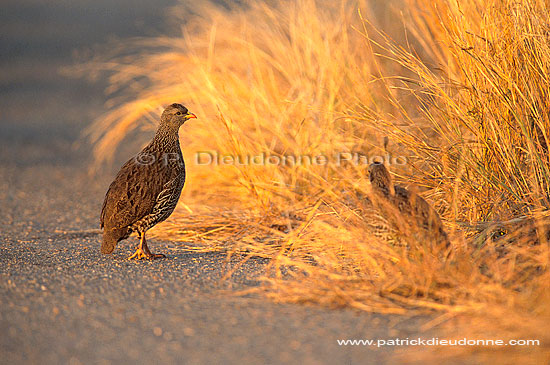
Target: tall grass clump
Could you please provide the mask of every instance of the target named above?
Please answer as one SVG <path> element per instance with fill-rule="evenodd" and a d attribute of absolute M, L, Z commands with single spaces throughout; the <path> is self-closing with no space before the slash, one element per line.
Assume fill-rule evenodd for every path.
<path fill-rule="evenodd" d="M 543 330 L 549 314 L 548 230 L 550 122 L 548 118 L 550 51 L 548 12 L 544 1 L 408 0 L 400 17 L 408 30 L 401 39 L 393 25 L 378 23 L 376 15 L 389 9 L 377 9 L 362 1 L 282 1 L 254 2 L 230 9 L 207 5 L 194 11 L 178 36 L 133 40 L 116 45 L 74 71 L 108 73 L 113 97 L 109 111 L 89 128 L 97 162 L 108 162 L 117 146 L 135 129 L 154 130 L 160 106 L 180 101 L 201 118 L 182 127 L 182 144 L 190 176 L 180 204 L 171 219 L 154 230 L 159 237 L 180 241 L 189 250 L 222 250 L 269 258 L 261 288 L 252 289 L 279 301 L 320 303 L 329 306 L 345 306 L 373 312 L 407 314 L 426 312 L 440 313 L 434 324 L 457 318 L 470 324 L 456 336 L 497 334 L 502 339 L 528 335 L 543 341 L 536 356 L 548 356 L 549 337 Z M 351 161 L 350 156 L 403 156 L 407 166 L 389 165 L 399 183 L 412 183 L 440 213 L 451 235 L 451 247 L 439 247 L 399 213 L 381 216 L 366 178 L 367 158 Z M 228 164 L 203 164 L 190 161 L 206 151 L 215 151 L 218 156 L 230 156 Z M 243 163 L 247 156 L 271 156 L 264 164 Z M 171 10 L 172 16 L 191 13 L 183 3 Z M 302 161 L 279 163 L 289 156 L 313 158 Z"/>
<path fill-rule="evenodd" d="M 544 334 L 544 324 L 549 318 L 549 251 L 550 155 L 548 149 L 550 138 L 549 102 L 550 68 L 549 11 L 544 1 L 436 1 L 413 0 L 409 2 L 408 31 L 422 45 L 423 59 L 415 52 L 396 43 L 380 32 L 383 41 L 373 41 L 376 52 L 409 70 L 406 77 L 388 80 L 387 102 L 396 107 L 397 113 L 384 113 L 366 105 L 357 113 L 362 121 L 382 128 L 393 139 L 400 142 L 410 153 L 411 180 L 426 188 L 453 230 L 461 230 L 468 239 L 461 258 L 459 246 L 453 264 L 459 269 L 462 260 L 473 260 L 474 267 L 466 269 L 476 281 L 462 284 L 469 298 L 477 301 L 487 295 L 475 321 L 458 328 L 468 334 L 502 336 L 533 336 L 542 340 L 544 350 L 538 360 L 548 359 L 548 336 Z M 415 96 L 417 103 L 405 105 L 391 93 L 393 89 L 406 90 Z"/>
<path fill-rule="evenodd" d="M 389 121 L 388 130 L 410 150 L 419 161 L 417 182 L 438 191 L 447 203 L 448 216 L 454 220 L 478 221 L 510 218 L 542 209 L 547 210 L 550 203 L 550 156 L 548 152 L 550 117 L 547 111 L 550 94 L 548 90 L 550 66 L 547 62 L 549 55 L 547 8 L 544 1 L 515 2 L 511 1 L 440 1 L 436 2 L 412 1 L 410 5 L 411 12 L 410 31 L 422 42 L 429 55 L 426 60 L 419 59 L 416 55 L 387 39 L 380 46 L 384 55 L 411 71 L 414 76 L 399 83 L 392 83 L 392 87 L 409 89 L 418 99 L 416 110 L 403 106 L 398 115 L 374 114 L 376 123 L 380 120 Z M 373 119 L 372 113 L 364 113 L 365 120 Z M 392 104 L 398 105 L 400 100 L 390 99 Z"/>

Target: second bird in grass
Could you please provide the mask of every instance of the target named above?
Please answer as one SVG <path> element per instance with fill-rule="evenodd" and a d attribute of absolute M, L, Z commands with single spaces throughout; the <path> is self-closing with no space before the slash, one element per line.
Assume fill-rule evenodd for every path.
<path fill-rule="evenodd" d="M 393 217 L 402 220 L 412 228 L 420 228 L 422 239 L 431 241 L 438 245 L 443 245 L 447 247 L 451 244 L 438 213 L 421 197 L 417 194 L 401 186 L 393 184 L 390 173 L 383 164 L 379 162 L 375 162 L 369 166 L 369 178 L 373 191 L 380 201 L 378 206 L 387 217 Z"/>
<path fill-rule="evenodd" d="M 180 104 L 175 103 L 168 106 L 161 115 L 159 127 L 152 141 L 138 154 L 124 164 L 111 184 L 106 194 L 101 213 L 100 222 L 101 226 L 104 230 L 101 250 L 102 254 L 109 254 L 113 252 L 118 242 L 129 237 L 132 232 L 136 232 L 140 238 L 140 243 L 135 253 L 128 258 L 147 259 L 154 259 L 165 255 L 151 253 L 146 242 L 146 231 L 169 217 L 175 208 L 180 196 L 185 180 L 185 167 L 179 141 L 178 129 L 189 119 L 197 117 L 186 108 Z"/>

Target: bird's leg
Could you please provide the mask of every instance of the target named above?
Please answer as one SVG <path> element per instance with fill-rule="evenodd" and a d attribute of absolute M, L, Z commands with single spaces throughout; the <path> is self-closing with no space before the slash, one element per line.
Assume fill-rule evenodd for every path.
<path fill-rule="evenodd" d="M 165 257 L 165 255 L 161 254 L 152 254 L 148 248 L 145 236 L 145 232 L 143 231 L 144 232 L 140 232 L 140 243 L 135 253 L 129 257 L 127 258 L 130 259 L 152 259 Z"/>
<path fill-rule="evenodd" d="M 137 249 L 134 254 L 127 258 L 130 259 L 139 259 L 139 260 L 148 258 L 143 249 L 143 243 L 145 236 L 144 232 L 139 231 L 140 241 L 140 242 Z"/>
<path fill-rule="evenodd" d="M 162 258 L 167 257 L 163 254 L 155 254 L 151 253 L 147 245 L 146 239 L 145 236 L 145 232 L 143 232 L 142 250 L 143 250 L 149 259 Z"/>

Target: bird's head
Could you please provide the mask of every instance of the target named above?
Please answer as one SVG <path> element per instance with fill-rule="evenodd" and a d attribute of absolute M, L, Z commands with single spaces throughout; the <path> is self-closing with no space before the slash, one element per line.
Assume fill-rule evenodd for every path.
<path fill-rule="evenodd" d="M 372 188 L 377 191 L 387 196 L 393 194 L 393 185 L 391 180 L 391 176 L 389 172 L 386 168 L 383 163 L 379 162 L 373 162 L 369 167 L 369 179 L 371 183 Z"/>
<path fill-rule="evenodd" d="M 189 119 L 196 118 L 195 114 L 189 112 L 187 108 L 180 104 L 174 103 L 165 108 L 162 114 L 161 119 L 161 124 L 167 124 L 174 127 L 178 128 L 182 125 Z"/>

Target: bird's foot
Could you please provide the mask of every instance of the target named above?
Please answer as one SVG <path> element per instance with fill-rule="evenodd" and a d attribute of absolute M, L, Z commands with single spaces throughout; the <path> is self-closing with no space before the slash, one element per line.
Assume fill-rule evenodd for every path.
<path fill-rule="evenodd" d="M 166 257 L 165 255 L 161 254 L 154 254 L 147 250 L 143 250 L 139 247 L 134 254 L 127 258 L 130 260 L 132 259 L 136 259 L 140 260 L 145 259 L 152 260 L 158 258 L 162 258 Z"/>

